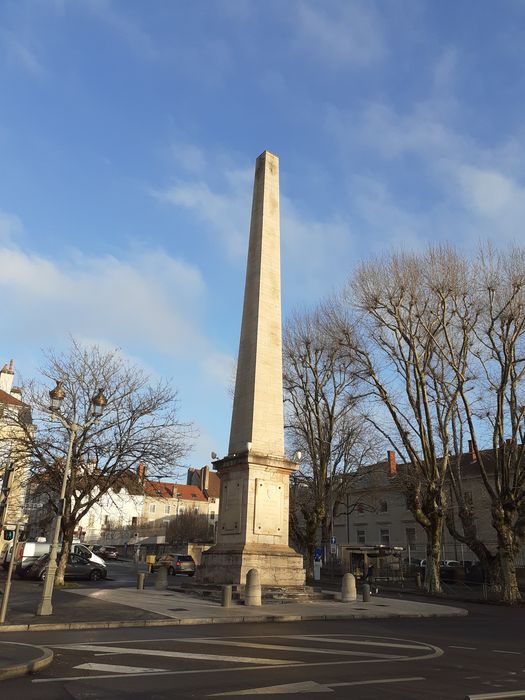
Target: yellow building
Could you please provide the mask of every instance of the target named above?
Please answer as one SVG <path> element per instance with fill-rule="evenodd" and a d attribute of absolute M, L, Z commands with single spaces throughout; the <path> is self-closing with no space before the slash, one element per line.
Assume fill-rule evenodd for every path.
<path fill-rule="evenodd" d="M 12 464 L 13 470 L 9 491 L 0 495 L 0 521 L 5 525 L 25 520 L 24 515 L 25 498 L 29 476 L 29 466 L 24 447 L 24 429 L 20 426 L 20 422 L 24 421 L 26 425 L 31 423 L 31 413 L 29 408 L 21 399 L 21 394 L 19 389 L 13 385 L 14 373 L 12 359 L 8 367 L 5 363 L 0 372 L 0 488 L 5 481 L 4 477 L 8 467 Z M 0 556 L 7 546 L 3 532 L 0 536 Z"/>

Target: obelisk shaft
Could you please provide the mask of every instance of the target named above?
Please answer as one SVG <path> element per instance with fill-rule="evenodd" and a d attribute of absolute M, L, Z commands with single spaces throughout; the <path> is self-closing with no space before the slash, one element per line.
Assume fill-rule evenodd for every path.
<path fill-rule="evenodd" d="M 249 442 L 256 453 L 284 456 L 284 435 L 282 367 L 279 192 L 279 158 L 265 150 L 256 161 L 244 303 L 229 448 L 230 456 L 245 451 Z"/>

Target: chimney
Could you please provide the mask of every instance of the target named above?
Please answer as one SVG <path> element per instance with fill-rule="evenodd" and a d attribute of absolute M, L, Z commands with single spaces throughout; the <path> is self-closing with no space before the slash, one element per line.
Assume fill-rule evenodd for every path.
<path fill-rule="evenodd" d="M 469 440 L 468 442 L 470 458 L 472 462 L 476 462 L 477 459 L 473 440 Z"/>
<path fill-rule="evenodd" d="M 137 475 L 138 479 L 142 484 L 144 481 L 145 477 L 145 473 L 146 471 L 144 466 L 141 462 L 138 466 L 137 471 Z"/>
<path fill-rule="evenodd" d="M 393 477 L 397 475 L 397 468 L 395 452 L 396 451 L 390 450 L 387 452 L 388 462 L 388 477 Z"/>
<path fill-rule="evenodd" d="M 205 465 L 201 470 L 201 490 L 206 492 L 209 488 L 209 469 L 208 465 Z"/>
<path fill-rule="evenodd" d="M 13 360 L 11 360 L 9 364 L 9 368 L 5 363 L 0 372 L 0 390 L 2 390 L 9 394 L 11 393 L 14 375 Z"/>

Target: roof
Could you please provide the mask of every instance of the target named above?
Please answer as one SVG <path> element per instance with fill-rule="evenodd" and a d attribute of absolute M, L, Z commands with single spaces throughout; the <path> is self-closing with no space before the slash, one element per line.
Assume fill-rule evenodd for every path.
<path fill-rule="evenodd" d="M 145 495 L 150 497 L 169 498 L 173 498 L 174 494 L 173 491 L 175 484 L 171 483 L 158 482 L 154 482 L 149 480 L 144 480 L 144 491 Z"/>
<path fill-rule="evenodd" d="M 182 500 L 207 502 L 207 498 L 199 487 L 191 485 L 187 485 L 163 482 L 154 482 L 147 480 L 144 483 L 144 491 L 146 496 L 157 498 L 176 498 L 179 493 Z"/>
<path fill-rule="evenodd" d="M 176 490 L 173 497 L 177 497 L 177 494 L 180 494 L 183 500 L 200 501 L 206 502 L 207 498 L 199 487 L 192 485 L 186 485 L 174 484 Z"/>
<path fill-rule="evenodd" d="M 0 389 L 0 403 L 17 406 L 23 406 L 24 404 L 23 402 L 12 395 Z"/>

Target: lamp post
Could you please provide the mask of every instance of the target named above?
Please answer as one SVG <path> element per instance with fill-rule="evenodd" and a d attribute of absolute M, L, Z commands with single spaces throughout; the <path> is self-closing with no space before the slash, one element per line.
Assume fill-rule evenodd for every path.
<path fill-rule="evenodd" d="M 37 615 L 47 616 L 53 614 L 52 597 L 57 566 L 57 551 L 62 519 L 65 511 L 65 498 L 68 478 L 71 466 L 72 453 L 76 435 L 79 430 L 85 430 L 101 417 L 107 402 L 101 387 L 91 400 L 91 411 L 87 421 L 83 424 L 78 424 L 74 415 L 71 422 L 59 413 L 65 394 L 60 381 L 56 381 L 56 387 L 49 392 L 50 400 L 49 410 L 69 433 L 69 439 L 67 455 L 61 487 L 59 505 L 53 528 L 53 533 L 49 555 L 49 559 L 42 597 L 37 610 Z"/>

